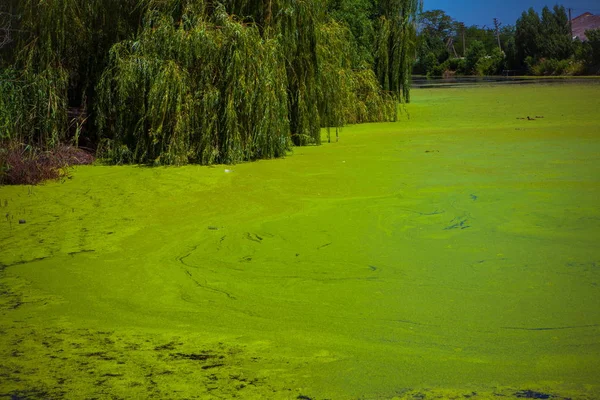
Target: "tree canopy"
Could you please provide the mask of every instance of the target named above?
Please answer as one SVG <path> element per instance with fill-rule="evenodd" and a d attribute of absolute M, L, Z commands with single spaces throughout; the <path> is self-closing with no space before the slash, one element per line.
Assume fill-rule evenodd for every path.
<path fill-rule="evenodd" d="M 572 41 L 567 13 L 564 7 L 556 5 L 551 11 L 548 7 L 543 7 L 541 19 L 532 7 L 527 12 L 523 12 L 520 18 L 517 20 L 515 36 L 519 58 L 524 60 L 528 57 L 537 58 L 545 57 L 548 58 L 563 59 L 567 58 L 573 54 Z"/>
<path fill-rule="evenodd" d="M 596 74 L 600 72 L 600 63 L 597 58 L 600 50 L 596 50 L 594 32 L 583 42 L 572 38 L 569 18 L 564 6 L 556 5 L 552 8 L 544 7 L 540 15 L 532 7 L 523 12 L 515 25 L 504 25 L 497 18 L 493 18 L 490 25 L 476 26 L 467 26 L 448 15 L 442 10 L 425 11 L 419 15 L 419 24 L 417 57 L 413 72 L 432 76 L 451 75 L 455 73 L 480 75 L 499 74 L 506 70 L 515 73 L 541 75 L 578 75 L 587 73 Z"/>
<path fill-rule="evenodd" d="M 415 52 L 415 23 L 420 4 L 419 0 L 352 0 L 348 2 L 308 0 L 121 0 L 54 0 L 43 2 L 32 0 L 9 0 L 11 21 L 21 27 L 10 44 L 0 48 L 5 64 L 0 65 L 0 141 L 11 140 L 47 148 L 68 140 L 83 140 L 98 147 L 101 154 L 114 162 L 169 164 L 232 162 L 282 156 L 292 144 L 320 144 L 322 126 L 338 127 L 355 122 L 392 120 L 396 118 L 396 102 L 409 100 L 411 69 Z M 68 109 L 75 109 L 86 118 L 72 119 Z"/>

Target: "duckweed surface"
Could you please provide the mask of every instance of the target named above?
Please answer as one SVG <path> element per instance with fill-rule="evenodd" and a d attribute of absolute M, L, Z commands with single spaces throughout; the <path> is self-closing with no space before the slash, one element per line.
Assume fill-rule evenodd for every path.
<path fill-rule="evenodd" d="M 288 158 L 229 166 L 166 168 L 92 166 L 76 168 L 71 179 L 35 187 L 0 187 L 0 398 L 157 398 L 387 399 L 514 398 L 591 399 L 600 397 L 600 140 L 600 85 L 534 85 L 526 86 L 415 90 L 400 122 L 345 127 L 338 143 L 296 149 Z"/>

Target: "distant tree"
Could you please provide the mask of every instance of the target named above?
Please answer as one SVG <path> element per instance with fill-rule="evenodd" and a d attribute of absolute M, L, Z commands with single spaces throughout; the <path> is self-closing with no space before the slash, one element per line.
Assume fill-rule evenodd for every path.
<path fill-rule="evenodd" d="M 454 32 L 454 20 L 442 10 L 434 10 L 421 13 L 420 18 L 420 35 L 424 40 L 424 44 L 429 52 L 433 52 L 436 56 L 439 62 L 443 62 L 448 58 L 449 54 L 447 46 L 448 41 L 452 36 Z"/>
<path fill-rule="evenodd" d="M 515 38 L 517 57 L 522 63 L 528 57 L 538 57 L 540 50 L 541 22 L 539 16 L 532 7 L 526 12 L 524 11 L 516 23 Z"/>
<path fill-rule="evenodd" d="M 454 50 L 458 56 L 464 56 L 466 50 L 463 45 L 466 41 L 466 28 L 464 23 L 456 20 L 453 24 L 454 35 L 453 40 Z M 465 39 L 463 42 L 463 38 Z"/>
<path fill-rule="evenodd" d="M 496 20 L 494 26 L 467 26 L 449 16 L 443 10 L 433 10 L 420 13 L 418 44 L 418 56 L 414 71 L 432 76 L 440 76 L 447 71 L 453 71 L 463 74 L 495 74 L 500 72 L 506 67 L 512 68 L 515 63 L 516 56 L 515 35 L 515 27 L 510 25 L 500 27 L 500 23 Z M 469 60 L 463 60 L 459 61 L 454 58 L 469 54 Z"/>
<path fill-rule="evenodd" d="M 594 30 L 586 30 L 585 34 L 588 40 L 586 42 L 589 46 L 591 50 L 591 63 L 597 67 L 600 67 L 600 29 L 596 29 Z"/>
<path fill-rule="evenodd" d="M 478 26 L 476 25 L 466 26 L 461 22 L 455 22 L 453 32 L 454 34 L 453 39 L 455 49 L 458 55 L 464 55 L 473 41 L 478 41 L 484 44 L 487 53 L 490 55 L 494 48 L 498 48 L 498 40 L 496 36 L 495 28 L 491 26 Z M 505 28 L 502 28 L 500 38 L 503 49 L 510 36 L 514 36 L 514 33 L 510 31 L 510 25 Z M 463 43 L 466 47 L 466 50 L 463 46 Z M 463 32 L 464 34 L 464 42 L 463 39 Z"/>
<path fill-rule="evenodd" d="M 431 70 L 436 66 L 454 55 L 448 48 L 449 40 L 453 38 L 455 25 L 453 19 L 442 10 L 432 10 L 423 12 L 419 16 L 419 25 L 417 41 L 417 63 L 415 66 L 415 72 L 424 74 Z"/>
<path fill-rule="evenodd" d="M 501 28 L 500 33 L 500 39 L 505 56 L 505 68 L 510 69 L 515 69 L 519 68 L 519 62 L 517 56 L 517 51 L 515 37 L 515 26 L 511 25 L 506 25 Z"/>
<path fill-rule="evenodd" d="M 517 21 L 515 37 L 517 54 L 518 59 L 523 63 L 527 64 L 531 64 L 542 58 L 561 60 L 566 59 L 573 55 L 573 43 L 570 32 L 569 21 L 566 11 L 564 7 L 556 5 L 552 10 L 548 7 L 544 7 L 541 18 L 531 7 L 527 12 L 523 12 L 521 16 Z"/>
<path fill-rule="evenodd" d="M 496 38 L 494 30 L 485 26 L 480 27 L 476 25 L 471 26 L 467 27 L 465 32 L 467 45 L 467 52 L 472 41 L 478 41 L 482 43 L 487 53 L 490 53 L 493 49 L 498 47 Z"/>
<path fill-rule="evenodd" d="M 432 37 L 437 37 L 445 39 L 452 35 L 454 27 L 454 19 L 448 15 L 442 10 L 436 10 L 425 11 L 419 14 L 419 27 L 420 33 Z"/>
<path fill-rule="evenodd" d="M 572 39 L 570 32 L 569 20 L 564 6 L 555 5 L 552 11 L 547 7 L 543 7 L 541 22 L 539 40 L 539 53 L 541 57 L 552 58 L 561 60 L 569 57 L 573 54 Z"/>

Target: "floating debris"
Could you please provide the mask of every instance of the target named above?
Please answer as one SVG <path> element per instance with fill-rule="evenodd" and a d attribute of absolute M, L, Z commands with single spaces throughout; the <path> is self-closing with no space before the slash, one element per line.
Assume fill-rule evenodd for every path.
<path fill-rule="evenodd" d="M 550 399 L 552 396 L 549 394 L 534 391 L 530 390 L 524 390 L 517 392 L 513 395 L 518 398 L 539 399 Z"/>
<path fill-rule="evenodd" d="M 259 243 L 261 243 L 263 239 L 262 237 L 257 234 L 247 232 L 246 235 L 246 239 Z"/>
<path fill-rule="evenodd" d="M 467 219 L 461 218 L 456 218 L 451 221 L 452 225 L 446 227 L 444 230 L 459 229 L 465 229 L 470 228 L 470 225 L 467 225 L 468 221 Z"/>

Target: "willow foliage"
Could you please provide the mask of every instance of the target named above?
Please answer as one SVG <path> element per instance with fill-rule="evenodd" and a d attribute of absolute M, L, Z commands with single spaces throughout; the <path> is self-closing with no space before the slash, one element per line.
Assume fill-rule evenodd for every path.
<path fill-rule="evenodd" d="M 105 60 L 109 49 L 116 42 L 125 38 L 135 30 L 140 11 L 135 0 L 43 0 L 22 0 L 19 10 L 14 10 L 21 15 L 21 21 L 17 60 L 18 68 L 38 73 L 50 67 L 60 67 L 68 72 L 72 103 L 77 104 L 76 96 L 86 95 L 78 89 L 92 87 L 99 74 L 105 67 Z"/>
<path fill-rule="evenodd" d="M 222 2 L 229 13 L 240 16 L 245 22 L 255 24 L 260 27 L 264 37 L 272 38 L 279 43 L 282 57 L 285 63 L 288 104 L 289 129 L 293 140 L 295 144 L 320 144 L 321 139 L 320 132 L 321 123 L 318 105 L 319 99 L 319 66 L 317 53 L 319 24 L 325 19 L 325 2 L 316 0 L 226 0 Z"/>
<path fill-rule="evenodd" d="M 286 61 L 289 99 L 289 114 L 292 137 L 296 137 L 295 144 L 302 144 L 309 141 L 317 144 L 321 143 L 320 130 L 321 125 L 318 107 L 319 91 L 319 69 L 317 52 L 318 32 L 318 23 L 323 14 L 323 2 L 311 0 L 280 0 L 275 2 L 277 6 L 274 11 L 276 28 L 278 32 Z"/>
<path fill-rule="evenodd" d="M 7 58 L 13 65 L 0 73 L 0 140 L 17 140 L 47 148 L 69 139 L 68 108 L 87 111 L 89 117 L 84 134 L 92 145 L 98 142 L 101 153 L 116 163 L 182 164 L 189 163 L 234 163 L 239 161 L 283 156 L 292 144 L 320 144 L 322 127 L 339 127 L 349 123 L 395 119 L 397 99 L 408 100 L 410 63 L 413 51 L 414 21 L 418 0 L 360 0 L 357 7 L 311 0 L 8 0 L 18 19 L 18 34 Z M 377 37 L 374 54 L 368 54 L 368 42 L 373 35 Z M 359 23 L 354 23 L 353 13 L 360 13 Z M 326 13 L 337 9 L 337 17 Z"/>
<path fill-rule="evenodd" d="M 12 140 L 46 149 L 68 140 L 68 133 L 71 123 L 67 116 L 68 106 L 77 107 L 87 104 L 87 97 L 94 98 L 93 89 L 100 73 L 105 67 L 106 54 L 113 43 L 131 32 L 136 8 L 134 0 L 115 1 L 111 0 L 26 0 L 20 1 L 10 0 L 10 11 L 18 25 L 13 38 L 14 44 L 4 56 L 12 61 L 12 65 L 0 73 L 0 137 L 2 141 Z"/>
<path fill-rule="evenodd" d="M 144 29 L 136 41 L 121 42 L 112 49 L 110 67 L 103 76 L 98 88 L 101 99 L 98 110 L 100 128 L 111 140 L 106 142 L 106 154 L 116 162 L 134 162 L 159 164 L 212 163 L 233 163 L 245 160 L 283 156 L 289 147 L 285 67 L 278 41 L 264 39 L 256 26 L 243 24 L 226 14 L 222 7 L 217 8 L 216 24 L 206 21 L 193 6 L 176 11 L 178 15 L 158 13 L 151 9 Z"/>
<path fill-rule="evenodd" d="M 319 108 L 321 123 L 324 127 L 340 127 L 350 123 L 392 121 L 396 119 L 396 102 L 391 95 L 382 90 L 372 69 L 366 68 L 352 69 L 352 42 L 351 33 L 346 25 L 332 21 L 320 25 L 319 34 L 318 54 L 319 72 Z"/>
<path fill-rule="evenodd" d="M 67 107 L 66 96 L 68 84 L 68 74 L 63 68 L 49 68 L 39 73 L 25 72 L 19 72 L 13 69 L 7 69 L 0 76 L 0 142 L 14 141 L 42 148 L 52 147 L 64 141 L 67 124 Z"/>
<path fill-rule="evenodd" d="M 422 8 L 422 0 L 381 0 L 380 5 L 380 16 L 377 29 L 377 36 L 375 56 L 375 71 L 384 90 L 393 92 L 398 100 L 408 102 L 410 98 L 410 87 L 412 66 L 416 52 L 416 22 L 417 14 Z"/>
<path fill-rule="evenodd" d="M 321 123 L 324 127 L 338 127 L 346 124 L 352 107 L 352 72 L 351 67 L 349 37 L 350 33 L 347 27 L 334 21 L 321 25 L 319 30 L 318 61 L 320 69 L 320 77 L 319 87 L 320 91 L 319 104 Z"/>
<path fill-rule="evenodd" d="M 22 14 L 20 30 L 28 33 L 27 37 L 20 37 L 19 42 L 19 52 L 14 56 L 16 61 L 15 65 L 4 70 L 0 76 L 0 140 L 5 143 L 10 140 L 43 148 L 52 147 L 64 140 L 67 129 L 67 101 L 69 81 L 69 69 L 64 66 L 71 56 L 67 38 L 70 28 L 74 34 L 79 28 L 76 20 L 68 24 L 68 19 L 74 17 L 74 4 L 68 0 L 55 0 L 51 2 L 39 4 L 32 0 L 23 3 L 18 11 Z M 57 30 L 48 29 L 52 24 L 57 26 Z"/>

